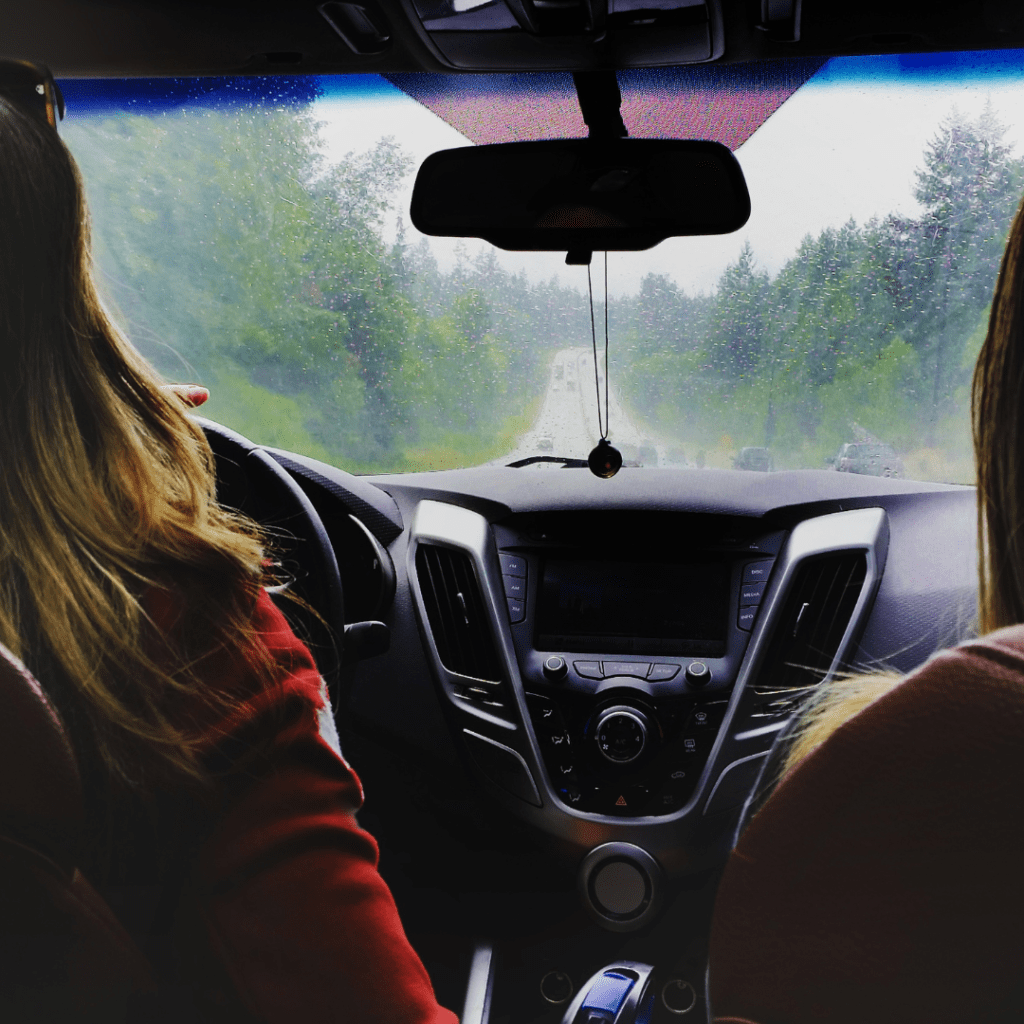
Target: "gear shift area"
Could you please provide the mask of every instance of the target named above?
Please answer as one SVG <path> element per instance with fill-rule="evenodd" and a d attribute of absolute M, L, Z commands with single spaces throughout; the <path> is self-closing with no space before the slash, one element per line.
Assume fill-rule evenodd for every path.
<path fill-rule="evenodd" d="M 618 961 L 603 968 L 597 972 L 581 987 L 562 1020 L 562 1024 L 649 1024 L 655 997 L 655 990 L 651 983 L 653 967 L 648 964 L 631 961 Z"/>

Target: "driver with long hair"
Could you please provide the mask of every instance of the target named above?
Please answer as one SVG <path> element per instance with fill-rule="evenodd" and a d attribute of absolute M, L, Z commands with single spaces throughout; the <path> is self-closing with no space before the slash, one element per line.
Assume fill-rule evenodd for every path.
<path fill-rule="evenodd" d="M 8 61 L 0 71 L 30 77 L 26 102 L 0 87 L 0 374 L 5 386 L 0 411 L 0 640 L 33 671 L 59 711 L 77 753 L 85 794 L 89 833 L 79 866 L 153 962 L 159 991 L 136 1005 L 137 1019 L 183 1020 L 210 1007 L 220 1020 L 455 1023 L 455 1015 L 438 1005 L 425 969 L 404 934 L 392 896 L 378 873 L 376 842 L 354 820 L 362 798 L 360 783 L 320 723 L 325 698 L 315 664 L 268 596 L 265 539 L 258 525 L 217 504 L 211 449 L 179 396 L 164 389 L 158 376 L 107 317 L 94 289 L 83 189 L 75 163 L 55 129 L 52 79 L 42 70 Z"/>

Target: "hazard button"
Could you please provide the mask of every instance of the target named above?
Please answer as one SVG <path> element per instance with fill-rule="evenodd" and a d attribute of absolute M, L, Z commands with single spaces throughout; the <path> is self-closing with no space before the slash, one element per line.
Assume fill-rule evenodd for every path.
<path fill-rule="evenodd" d="M 633 784 L 621 789 L 609 789 L 604 791 L 603 805 L 607 813 L 626 816 L 636 816 L 646 813 L 645 806 L 649 803 L 652 790 L 650 786 L 645 784 Z"/>

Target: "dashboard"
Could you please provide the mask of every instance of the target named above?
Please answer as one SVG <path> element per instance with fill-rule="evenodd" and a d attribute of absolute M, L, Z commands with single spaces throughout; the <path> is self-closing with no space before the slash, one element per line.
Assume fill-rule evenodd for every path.
<path fill-rule="evenodd" d="M 363 821 L 382 843 L 382 868 L 441 997 L 470 1021 L 556 1020 L 576 985 L 602 963 L 622 956 L 662 965 L 688 1013 L 700 1005 L 700 971 L 715 883 L 731 847 L 738 819 L 776 738 L 814 687 L 836 672 L 886 667 L 904 671 L 971 633 L 976 596 L 975 496 L 972 488 L 826 472 L 751 473 L 708 470 L 628 470 L 607 481 L 573 469 L 518 470 L 502 467 L 362 478 L 295 454 L 268 448 L 269 455 L 297 482 L 324 523 L 344 585 L 347 623 L 379 620 L 391 634 L 387 651 L 343 667 L 339 717 L 345 748 L 367 789 Z M 472 1013 L 465 985 L 481 973 L 487 981 Z M 662 999 L 660 1020 L 681 1015 Z"/>

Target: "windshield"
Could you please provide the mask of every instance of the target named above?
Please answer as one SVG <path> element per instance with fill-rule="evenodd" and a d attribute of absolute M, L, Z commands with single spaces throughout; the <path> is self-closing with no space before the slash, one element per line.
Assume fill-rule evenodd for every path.
<path fill-rule="evenodd" d="M 417 76 L 108 82 L 63 81 L 69 113 L 60 130 L 83 170 L 92 213 L 94 245 L 105 300 L 134 342 L 168 379 L 206 384 L 213 394 L 203 412 L 263 444 L 293 450 L 355 472 L 395 472 L 523 461 L 543 469 L 585 458 L 598 439 L 607 395 L 609 434 L 629 465 L 766 472 L 800 468 L 971 483 L 969 384 L 1009 223 L 1024 186 L 1024 60 L 1006 52 L 917 58 L 852 58 L 741 68 L 635 72 L 622 76 L 624 119 L 631 134 L 713 137 L 734 147 L 751 189 L 750 223 L 731 236 L 671 240 L 643 253 L 608 254 L 609 374 L 604 381 L 604 261 L 597 253 L 592 268 L 598 361 L 595 366 L 587 267 L 566 266 L 558 254 L 505 253 L 481 242 L 423 238 L 406 214 L 416 163 L 435 149 L 517 138 L 584 134 L 568 76 Z"/>

